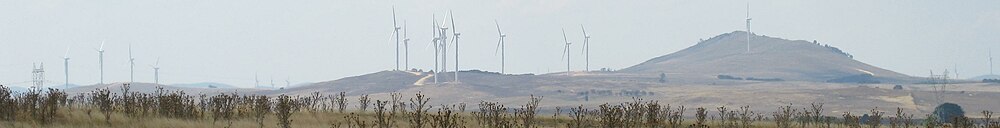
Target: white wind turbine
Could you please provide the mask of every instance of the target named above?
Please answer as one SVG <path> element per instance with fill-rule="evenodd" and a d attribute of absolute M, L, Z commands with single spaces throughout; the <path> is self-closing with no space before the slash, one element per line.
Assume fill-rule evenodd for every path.
<path fill-rule="evenodd" d="M 567 74 L 570 73 L 570 56 L 569 51 L 571 43 L 572 42 L 569 42 L 567 37 L 566 36 L 564 28 L 562 31 L 564 37 L 564 41 L 565 45 L 564 50 L 562 53 L 564 58 L 567 63 Z"/>
<path fill-rule="evenodd" d="M 452 29 L 451 27 L 455 40 L 454 38 L 455 52 L 455 70 L 454 74 L 455 79 L 454 82 L 459 82 L 459 77 L 458 73 L 460 72 L 459 65 L 459 41 L 461 33 L 457 32 L 453 16 L 453 14 L 450 10 L 449 13 L 451 21 Z"/>
<path fill-rule="evenodd" d="M 103 82 L 103 78 L 104 74 L 103 65 L 104 61 L 103 60 L 103 56 L 105 51 L 104 51 L 103 47 L 105 43 L 105 41 L 102 41 L 101 44 L 100 49 L 95 50 L 99 53 L 99 69 L 100 75 L 99 73 L 100 79 L 99 84 L 104 84 Z"/>
<path fill-rule="evenodd" d="M 583 51 L 586 57 L 585 56 L 585 61 L 586 65 L 585 66 L 585 70 L 583 71 L 589 71 L 589 40 L 591 37 L 586 31 L 584 26 L 581 23 L 581 28 L 583 32 L 584 37 L 583 46 Z"/>
<path fill-rule="evenodd" d="M 435 48 L 434 61 L 435 65 L 433 75 L 434 79 L 434 83 L 438 83 L 438 74 L 440 71 L 439 61 L 440 49 L 439 42 L 440 40 L 438 26 L 436 19 L 436 15 L 432 15 L 432 24 L 433 22 L 432 29 L 432 36 L 433 36 L 431 45 Z"/>
<path fill-rule="evenodd" d="M 408 70 L 410 69 L 408 63 L 408 43 L 410 39 L 407 36 L 406 22 L 404 19 L 404 23 L 403 28 L 404 26 L 403 33 L 403 37 L 404 53 L 404 70 Z"/>
<path fill-rule="evenodd" d="M 988 57 L 990 69 L 990 75 L 994 75 L 993 71 L 994 71 L 993 65 L 994 67 L 993 61 L 991 49 L 989 49 L 988 52 Z"/>
<path fill-rule="evenodd" d="M 254 76 L 255 80 L 255 88 L 260 88 L 259 84 L 260 82 L 258 78 L 258 74 L 259 73 L 255 72 L 255 78 Z"/>
<path fill-rule="evenodd" d="M 391 36 L 389 37 L 395 36 L 395 55 L 396 53 L 395 60 L 395 70 L 399 70 L 399 44 L 400 46 L 399 30 L 402 28 L 398 26 L 396 20 L 395 11 L 394 7 L 392 7 L 393 25 L 394 28 Z"/>
<path fill-rule="evenodd" d="M 448 30 L 447 23 L 448 25 L 446 18 L 448 17 L 446 17 L 442 19 L 442 24 L 438 26 L 439 32 L 439 38 L 440 44 L 439 42 L 438 47 L 441 47 L 441 51 L 440 55 L 441 61 L 441 71 L 439 72 L 446 72 L 447 70 L 447 65 L 446 67 L 447 61 L 447 38 L 448 40 L 447 32 L 447 28 Z"/>
<path fill-rule="evenodd" d="M 151 66 L 154 70 L 154 85 L 159 86 L 160 86 L 158 76 L 159 76 L 158 74 L 160 67 L 159 68 L 158 63 L 160 59 L 158 58 L 157 58 L 153 66 L 152 64 Z"/>
<path fill-rule="evenodd" d="M 747 38 L 747 45 L 746 49 L 747 49 L 746 53 L 748 54 L 750 53 L 750 49 L 751 35 L 751 22 L 752 18 L 750 16 L 750 6 L 748 1 L 747 6 L 747 16 L 746 20 Z"/>
<path fill-rule="evenodd" d="M 128 47 L 129 58 L 130 76 L 130 83 L 133 83 L 134 81 L 134 68 L 135 62 L 134 64 L 135 58 L 133 58 L 132 53 L 131 42 Z"/>
<path fill-rule="evenodd" d="M 68 89 L 70 87 L 68 87 L 70 83 L 69 78 L 69 66 L 68 66 L 70 58 L 68 56 L 68 52 L 69 54 L 70 47 L 68 46 L 65 54 L 64 55 L 64 66 L 65 78 L 65 82 L 64 89 Z"/>
<path fill-rule="evenodd" d="M 499 41 L 498 39 L 497 47 L 495 51 L 495 55 L 499 49 L 499 51 L 501 56 L 501 71 L 500 69 L 501 74 L 504 74 L 505 68 L 504 64 L 505 64 L 504 48 L 505 46 L 504 38 L 507 36 L 501 30 L 501 29 L 496 19 L 495 21 L 499 36 Z"/>

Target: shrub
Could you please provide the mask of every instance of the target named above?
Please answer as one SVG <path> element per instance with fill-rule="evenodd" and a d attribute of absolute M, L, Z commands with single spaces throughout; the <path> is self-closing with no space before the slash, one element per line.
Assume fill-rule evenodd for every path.
<path fill-rule="evenodd" d="M 936 118 L 938 122 L 953 122 L 953 119 L 958 118 L 965 117 L 965 113 L 962 108 L 958 105 L 953 103 L 944 103 L 939 105 L 934 109 L 933 113 Z"/>
<path fill-rule="evenodd" d="M 275 104 L 275 111 L 276 117 L 278 120 L 278 126 L 282 128 L 290 128 L 291 122 L 294 121 L 290 119 L 291 115 L 295 112 L 291 110 L 293 106 L 295 101 L 290 97 L 286 95 L 282 94 L 282 95 L 278 96 L 274 104 Z"/>

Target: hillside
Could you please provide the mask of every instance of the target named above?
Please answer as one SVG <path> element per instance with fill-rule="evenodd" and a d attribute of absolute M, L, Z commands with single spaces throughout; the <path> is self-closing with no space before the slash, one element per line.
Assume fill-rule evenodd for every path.
<path fill-rule="evenodd" d="M 658 73 L 678 74 L 713 77 L 717 75 L 729 75 L 738 77 L 771 78 L 793 81 L 807 81 L 824 82 L 836 79 L 869 75 L 882 82 L 910 82 L 916 78 L 899 73 L 877 67 L 852 59 L 853 56 L 833 47 L 803 40 L 792 40 L 756 35 L 751 36 L 750 53 L 746 51 L 747 34 L 741 30 L 716 36 L 695 45 L 677 52 L 654 58 L 639 64 L 620 70 L 625 73 Z"/>

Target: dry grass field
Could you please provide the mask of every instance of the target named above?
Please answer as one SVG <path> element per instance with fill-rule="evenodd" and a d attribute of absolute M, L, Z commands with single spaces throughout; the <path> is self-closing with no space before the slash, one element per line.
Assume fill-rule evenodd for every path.
<path fill-rule="evenodd" d="M 977 127 L 994 128 L 1000 126 L 1000 118 L 993 117 L 991 111 L 967 112 L 963 115 L 976 115 L 983 118 L 969 118 L 965 116 L 951 116 L 917 115 L 904 112 L 902 108 L 892 109 L 878 109 L 876 105 L 867 113 L 824 114 L 824 104 L 818 103 L 803 105 L 807 107 L 780 106 L 769 111 L 763 111 L 746 106 L 720 106 L 716 107 L 672 105 L 636 98 L 618 103 L 609 103 L 593 106 L 557 107 L 551 112 L 541 112 L 540 104 L 546 103 L 543 96 L 530 96 L 519 105 L 509 106 L 498 102 L 484 101 L 474 104 L 428 104 L 432 97 L 418 93 L 412 96 L 405 96 L 399 93 L 393 93 L 387 98 L 375 98 L 364 95 L 360 97 L 346 97 L 343 92 L 338 95 L 323 95 L 319 94 L 290 96 L 285 95 L 273 96 L 246 94 L 190 95 L 180 91 L 159 90 L 153 93 L 130 92 L 126 83 L 117 94 L 103 88 L 85 94 L 71 95 L 56 89 L 19 93 L 0 86 L 0 116 L 3 127 L 71 127 L 76 128 L 99 127 L 117 127 L 128 128 L 189 127 L 193 128 L 210 127 L 308 127 L 347 127 L 356 128 L 379 127 L 432 127 L 437 128 L 482 127 L 696 127 L 844 127 L 848 128 L 865 127 Z M 944 122 L 934 118 L 951 117 Z"/>

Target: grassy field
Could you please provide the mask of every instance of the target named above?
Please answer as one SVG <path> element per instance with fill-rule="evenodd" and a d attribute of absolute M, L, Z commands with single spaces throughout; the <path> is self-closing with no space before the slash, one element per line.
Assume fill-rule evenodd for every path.
<path fill-rule="evenodd" d="M 389 99 L 373 99 L 364 94 L 356 99 L 348 99 L 343 92 L 338 95 L 301 95 L 291 96 L 283 95 L 272 97 L 263 95 L 241 94 L 193 95 L 178 91 L 161 90 L 150 94 L 128 91 L 128 85 L 123 85 L 122 93 L 113 93 L 105 89 L 98 89 L 89 93 L 71 96 L 57 89 L 43 91 L 13 92 L 0 85 L 0 127 L 61 127 L 84 128 L 90 127 L 153 128 L 256 127 L 307 127 L 336 127 L 364 128 L 371 127 L 423 127 L 446 128 L 485 127 L 662 127 L 670 128 L 711 127 L 778 127 L 782 128 L 799 127 L 834 127 L 838 128 L 881 127 L 938 127 L 942 126 L 998 128 L 999 124 L 990 111 L 983 111 L 981 120 L 964 117 L 972 112 L 959 116 L 922 116 L 903 113 L 902 108 L 892 113 L 873 108 L 870 113 L 845 113 L 841 115 L 823 115 L 823 103 L 813 103 L 802 109 L 789 106 L 778 107 L 775 111 L 764 112 L 754 111 L 748 106 L 724 107 L 695 107 L 675 106 L 636 98 L 619 104 L 605 104 L 597 106 L 578 106 L 567 108 L 556 108 L 550 113 L 539 113 L 539 104 L 544 104 L 542 96 L 533 96 L 517 106 L 506 106 L 498 102 L 483 101 L 475 104 L 437 105 L 428 104 L 430 98 L 419 93 L 407 98 L 398 93 L 393 93 Z M 939 122 L 936 118 L 944 117 L 951 119 Z"/>

